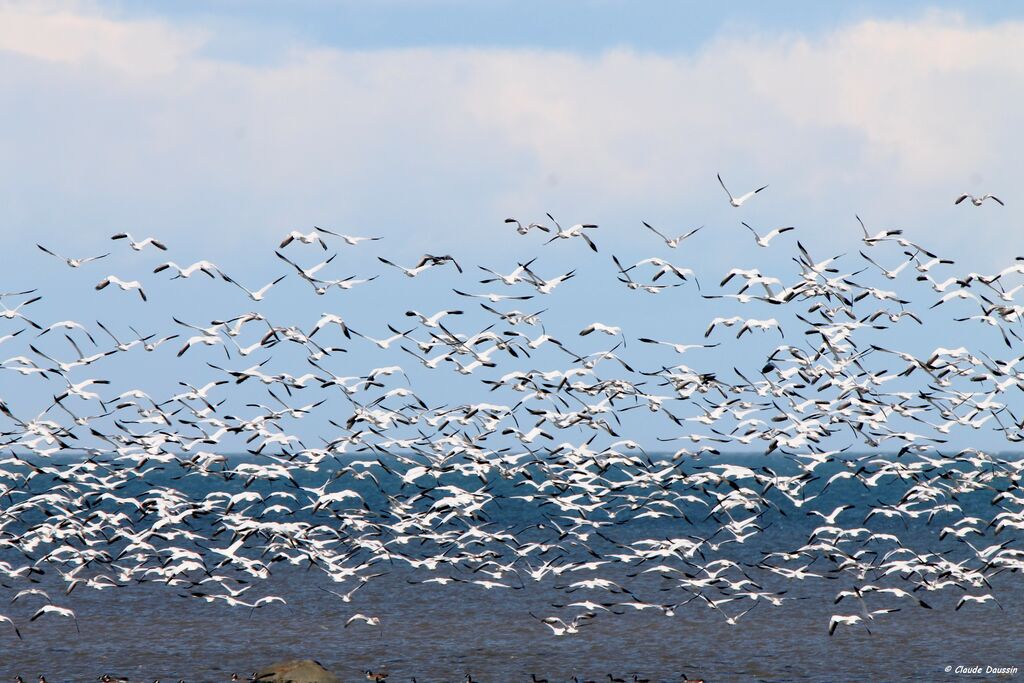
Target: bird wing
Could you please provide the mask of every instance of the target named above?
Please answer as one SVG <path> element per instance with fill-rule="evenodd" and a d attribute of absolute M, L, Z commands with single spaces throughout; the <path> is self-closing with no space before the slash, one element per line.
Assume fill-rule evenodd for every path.
<path fill-rule="evenodd" d="M 787 226 L 774 229 L 769 234 L 765 236 L 765 241 L 770 240 L 777 236 L 786 232 L 796 229 L 792 226 Z"/>
<path fill-rule="evenodd" d="M 670 240 L 663 234 L 646 222 L 642 220 L 642 223 L 645 227 L 653 232 L 667 242 Z"/>
<path fill-rule="evenodd" d="M 680 236 L 676 239 L 680 242 L 687 239 L 695 234 L 705 226 L 702 225 Z"/>
<path fill-rule="evenodd" d="M 721 178 L 720 174 L 716 174 L 719 182 L 722 187 L 726 192 L 730 199 L 734 201 L 734 199 L 730 192 L 725 185 L 724 182 Z"/>
<path fill-rule="evenodd" d="M 37 247 L 44 252 L 54 257 L 63 259 L 63 257 L 57 254 L 43 246 L 37 243 Z"/>

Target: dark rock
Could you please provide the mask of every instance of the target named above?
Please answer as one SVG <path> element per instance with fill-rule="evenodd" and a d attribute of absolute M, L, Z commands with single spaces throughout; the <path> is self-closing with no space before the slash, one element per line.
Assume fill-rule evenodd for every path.
<path fill-rule="evenodd" d="M 314 660 L 291 660 L 274 664 L 256 673 L 258 683 L 340 683 L 340 679 Z"/>

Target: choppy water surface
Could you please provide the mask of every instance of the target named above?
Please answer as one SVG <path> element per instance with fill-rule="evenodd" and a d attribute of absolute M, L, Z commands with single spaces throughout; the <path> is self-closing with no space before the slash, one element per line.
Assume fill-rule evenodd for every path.
<path fill-rule="evenodd" d="M 233 672 L 247 674 L 273 661 L 295 657 L 315 658 L 347 680 L 361 680 L 364 669 L 389 670 L 391 681 L 462 681 L 466 672 L 482 682 L 528 680 L 531 673 L 552 681 L 607 680 L 608 673 L 631 681 L 633 673 L 654 680 L 678 681 L 683 674 L 712 681 L 964 680 L 972 677 L 944 673 L 945 666 L 1020 666 L 1024 661 L 1024 591 L 1019 573 L 1004 572 L 991 580 L 1003 610 L 991 603 L 953 610 L 962 591 L 918 592 L 934 609 L 921 609 L 906 599 L 883 602 L 902 608 L 871 625 L 872 634 L 857 626 L 828 635 L 829 615 L 859 613 L 851 600 L 833 606 L 836 593 L 852 585 L 850 578 L 779 581 L 765 589 L 788 592 L 782 608 L 761 604 L 733 624 L 698 600 L 678 606 L 673 617 L 651 609 L 613 608 L 623 614 L 602 611 L 576 635 L 560 637 L 531 616 L 567 615 L 553 605 L 566 601 L 564 577 L 522 582 L 526 589 L 487 589 L 474 585 L 412 584 L 433 574 L 412 571 L 407 564 L 382 561 L 372 568 L 387 574 L 371 581 L 346 603 L 321 589 L 349 591 L 355 584 L 333 584 L 320 569 L 271 562 L 272 577 L 254 586 L 248 598 L 277 594 L 288 602 L 252 610 L 183 597 L 192 588 L 151 583 L 97 591 L 81 587 L 58 601 L 76 611 L 81 634 L 70 619 L 45 618 L 29 623 L 27 617 L 39 604 L 26 597 L 2 611 L 18 618 L 24 640 L 0 623 L 0 676 L 32 678 L 43 672 L 49 681 L 93 680 L 104 671 L 143 680 L 227 681 Z M 818 521 L 790 514 L 745 543 L 725 546 L 733 557 L 754 562 L 773 548 L 799 548 Z M 629 577 L 646 567 L 634 565 L 595 573 L 625 582 L 638 597 L 656 603 L 677 594 L 657 572 Z M 698 518 L 691 525 L 679 520 L 640 522 L 607 532 L 622 538 L 662 538 L 703 531 Z M 902 542 L 935 545 L 941 519 L 915 528 L 915 538 L 899 522 Z M 505 518 L 491 518 L 493 525 L 525 529 L 533 510 L 504 504 Z M 60 596 L 65 586 L 51 569 L 36 585 Z M 381 627 L 344 623 L 355 612 L 380 617 Z M 615 595 L 582 589 L 567 597 L 615 602 Z M 827 494 L 836 502 L 865 494 L 838 486 Z M 732 616 L 748 606 L 738 599 L 726 607 Z M 511 574 L 503 580 L 516 587 L 522 583 Z M 1018 542 L 1009 531 L 998 540 Z"/>
<path fill-rule="evenodd" d="M 649 614 L 627 614 L 599 619 L 576 635 L 558 638 L 526 613 L 545 609 L 543 591 L 488 591 L 467 587 L 409 586 L 399 572 L 369 585 L 349 606 L 324 598 L 322 577 L 293 569 L 276 576 L 274 591 L 288 599 L 288 607 L 272 606 L 248 615 L 248 611 L 173 597 L 173 589 L 139 588 L 74 595 L 69 602 L 78 612 L 82 633 L 77 635 L 72 623 L 38 621 L 23 628 L 24 643 L 4 635 L 2 672 L 6 676 L 47 674 L 48 680 L 92 680 L 106 670 L 140 679 L 183 677 L 191 681 L 227 681 L 233 671 L 246 673 L 274 661 L 299 656 L 315 658 L 347 680 L 359 680 L 364 669 L 387 669 L 393 681 L 459 681 L 467 671 L 482 682 L 528 680 L 530 672 L 554 680 L 570 680 L 573 674 L 601 680 L 607 672 L 676 681 L 682 671 L 712 681 L 944 680 L 945 665 L 1021 665 L 1022 594 L 1019 585 L 1012 593 L 1003 591 L 1005 612 L 990 606 L 955 611 L 952 600 L 940 600 L 928 614 L 907 608 L 881 622 L 870 636 L 860 628 L 826 634 L 834 586 L 821 586 L 809 599 L 771 609 L 756 608 L 732 627 L 694 603 L 672 618 Z M 342 625 L 355 610 L 381 616 L 382 628 Z"/>

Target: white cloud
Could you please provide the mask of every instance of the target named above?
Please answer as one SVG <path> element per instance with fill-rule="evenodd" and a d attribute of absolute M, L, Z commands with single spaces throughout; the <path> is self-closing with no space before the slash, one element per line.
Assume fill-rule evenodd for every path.
<path fill-rule="evenodd" d="M 980 168 L 1005 158 L 997 135 L 1022 113 L 1023 100 L 1007 95 L 1024 83 L 1024 65 L 1019 58 L 1024 24 L 1012 23 L 983 27 L 971 27 L 955 16 L 936 14 L 916 23 L 866 21 L 817 40 L 800 39 L 788 44 L 746 46 L 732 42 L 720 46 L 748 67 L 748 73 L 759 94 L 774 104 L 790 122 L 808 126 L 837 126 L 856 131 L 866 140 L 869 163 L 896 161 L 896 171 L 910 175 L 913 182 L 924 184 L 939 179 L 952 168 Z"/>
<path fill-rule="evenodd" d="M 79 67 L 97 66 L 136 75 L 154 75 L 172 71 L 180 61 L 204 42 L 204 33 L 196 30 L 184 30 L 156 21 L 121 21 L 84 13 L 73 5 L 55 6 L 44 3 L 13 3 L 0 6 L 0 51 L 7 51 L 37 59 Z"/>
<path fill-rule="evenodd" d="M 232 226 L 231 232 L 267 232 L 326 219 L 362 227 L 416 225 L 416 235 L 443 233 L 479 242 L 479 224 L 517 210 L 536 218 L 544 208 L 616 217 L 661 215 L 692 224 L 714 219 L 723 202 L 713 174 L 720 169 L 737 189 L 769 181 L 773 190 L 759 198 L 766 222 L 799 200 L 806 221 L 861 211 L 886 219 L 930 221 L 957 191 L 1009 191 L 1022 176 L 1005 149 L 1024 113 L 1024 64 L 1018 59 L 1024 24 L 972 25 L 953 15 L 929 15 L 915 22 L 863 21 L 824 35 L 775 37 L 722 35 L 693 55 L 664 55 L 619 48 L 594 56 L 540 50 L 414 49 L 351 52 L 321 47 L 296 47 L 276 64 L 242 64 L 209 57 L 200 48 L 218 36 L 161 21 L 125 21 L 71 6 L 47 12 L 10 4 L 0 10 L 0 116 L 5 162 L 0 179 L 18 219 L 27 225 L 57 197 L 70 208 L 116 222 L 142 218 L 194 235 L 209 234 L 210 224 Z"/>

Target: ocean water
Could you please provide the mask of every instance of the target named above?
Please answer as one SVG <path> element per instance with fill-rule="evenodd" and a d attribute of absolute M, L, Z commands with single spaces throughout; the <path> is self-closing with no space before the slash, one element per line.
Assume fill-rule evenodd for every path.
<path fill-rule="evenodd" d="M 354 593 L 347 603 L 322 589 L 347 592 L 355 582 L 334 583 L 320 568 L 273 562 L 269 579 L 254 582 L 245 600 L 271 594 L 287 601 L 253 610 L 187 597 L 190 588 L 151 582 L 101 590 L 79 587 L 67 596 L 57 571 L 49 569 L 31 586 L 47 590 L 58 604 L 75 609 L 78 623 L 49 615 L 31 623 L 28 618 L 43 602 L 31 596 L 6 604 L 28 582 L 5 583 L 0 591 L 0 613 L 14 617 L 24 637 L 20 641 L 6 624 L 0 624 L 0 678 L 46 676 L 49 682 L 94 680 L 105 672 L 141 680 L 227 681 L 235 671 L 243 676 L 277 660 L 315 658 L 346 681 L 362 680 L 365 669 L 389 671 L 389 681 L 462 681 L 469 672 L 475 681 L 529 681 L 531 674 L 553 681 L 624 679 L 734 681 L 913 681 L 994 680 L 997 675 L 956 674 L 957 667 L 1024 667 L 1024 580 L 1010 570 L 991 577 L 991 591 L 1000 604 L 969 604 L 956 612 L 961 588 L 917 592 L 933 609 L 922 609 L 908 599 L 872 599 L 872 609 L 890 605 L 901 610 L 878 618 L 869 627 L 840 628 L 829 637 L 829 615 L 859 613 L 851 599 L 834 606 L 835 594 L 857 583 L 850 572 L 833 579 L 788 580 L 749 568 L 766 590 L 786 593 L 781 608 L 761 602 L 732 625 L 725 620 L 755 604 L 747 598 L 723 605 L 724 615 L 697 599 L 677 606 L 673 615 L 625 607 L 600 612 L 576 634 L 558 637 L 534 616 L 567 618 L 579 612 L 557 607 L 572 598 L 613 601 L 623 597 L 584 588 L 569 594 L 558 587 L 591 575 L 616 579 L 645 601 L 682 604 L 690 595 L 656 573 L 638 574 L 646 565 L 611 563 L 589 572 L 571 572 L 539 581 L 507 575 L 501 581 L 517 588 L 489 588 L 463 583 L 444 585 L 413 583 L 439 574 L 481 579 L 470 570 L 430 572 L 412 569 L 407 562 L 381 559 L 369 571 L 382 574 Z M 764 530 L 742 543 L 725 544 L 694 565 L 722 557 L 754 565 L 767 552 L 798 549 L 821 521 L 792 508 L 763 517 Z M 873 531 L 896 533 L 906 547 L 957 557 L 964 544 L 952 539 L 938 540 L 941 526 L 966 514 L 992 518 L 991 490 L 961 497 L 962 513 L 907 523 L 874 517 L 868 525 Z M 521 492 L 513 479 L 493 485 L 497 503 L 487 507 L 487 529 L 513 531 L 520 540 L 540 540 L 551 528 L 530 528 L 551 515 L 537 504 L 507 498 Z M 718 526 L 696 508 L 689 520 L 634 520 L 601 528 L 615 542 L 708 535 Z M 860 505 L 843 524 L 856 527 L 872 501 L 896 499 L 908 484 L 896 481 L 868 490 L 854 482 L 839 482 L 815 501 L 814 509 L 827 511 L 847 501 Z M 152 485 L 171 483 L 197 500 L 214 488 L 241 490 L 241 482 L 198 477 L 150 479 Z M 368 482 L 342 482 L 360 487 L 371 511 L 382 509 L 387 499 Z M 1010 530 L 974 541 L 976 546 L 1021 540 Z M 380 626 L 344 623 L 356 612 L 380 618 Z M 868 577 L 862 581 L 911 588 L 901 577 Z M 588 547 L 603 557 L 615 547 L 595 537 Z M 381 472 L 383 493 L 400 493 L 396 481 Z M 34 493 L 44 491 L 55 482 L 39 476 L 30 483 Z M 565 562 L 588 557 L 587 548 L 569 547 Z M 197 530 L 213 534 L 217 520 L 196 521 Z M 829 569 L 825 558 L 810 565 L 809 571 Z M 230 541 L 226 534 L 208 543 L 226 548 Z M 411 541 L 401 552 L 414 556 L 419 542 Z M 277 486 L 262 481 L 251 488 L 268 492 Z M 730 458 L 750 465 L 750 456 Z"/>

